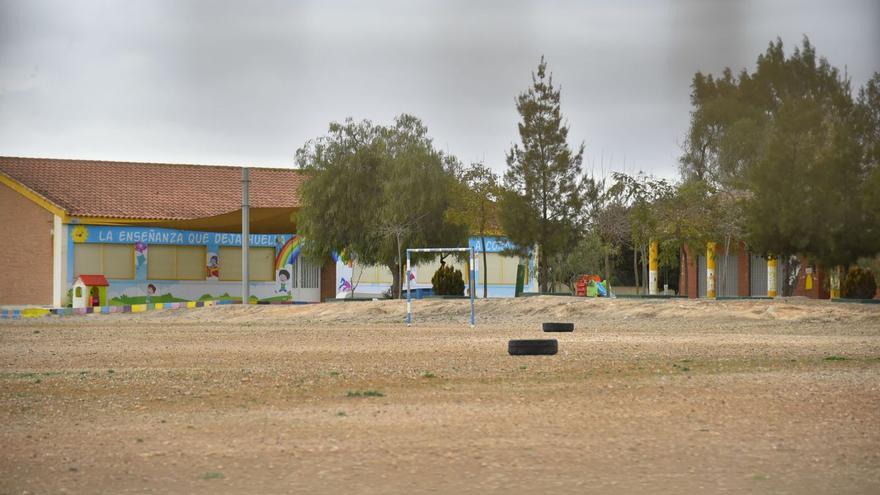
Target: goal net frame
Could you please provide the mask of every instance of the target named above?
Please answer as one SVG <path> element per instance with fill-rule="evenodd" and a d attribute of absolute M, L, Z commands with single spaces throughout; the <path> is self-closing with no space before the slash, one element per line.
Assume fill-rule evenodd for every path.
<path fill-rule="evenodd" d="M 469 254 L 469 268 L 468 266 L 469 279 L 468 283 L 470 298 L 470 327 L 475 328 L 475 250 L 471 247 L 458 247 L 456 248 L 410 248 L 406 249 L 406 271 L 407 305 L 406 325 L 411 327 L 412 319 L 412 310 L 411 275 L 411 253 L 435 253 L 466 252 Z"/>

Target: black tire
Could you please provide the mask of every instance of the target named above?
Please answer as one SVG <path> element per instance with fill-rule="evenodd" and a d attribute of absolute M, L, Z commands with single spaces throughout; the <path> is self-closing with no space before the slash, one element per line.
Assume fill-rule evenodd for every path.
<path fill-rule="evenodd" d="M 574 332 L 574 323 L 550 323 L 546 322 L 542 324 L 543 332 Z"/>
<path fill-rule="evenodd" d="M 510 340 L 508 346 L 508 351 L 510 355 L 555 355 L 558 351 L 558 341 L 555 339 L 530 339 L 528 340 Z"/>

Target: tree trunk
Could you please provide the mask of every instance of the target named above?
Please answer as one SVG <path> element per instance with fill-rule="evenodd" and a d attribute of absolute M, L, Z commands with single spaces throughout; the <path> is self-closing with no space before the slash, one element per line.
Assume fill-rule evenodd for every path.
<path fill-rule="evenodd" d="M 390 264 L 386 266 L 391 270 L 392 276 L 391 298 L 401 298 L 401 286 L 400 265 Z"/>
<path fill-rule="evenodd" d="M 539 291 L 543 293 L 549 292 L 548 262 L 543 245 L 539 244 L 538 249 L 539 253 L 538 266 L 538 273 Z"/>
<path fill-rule="evenodd" d="M 640 295 L 640 281 L 638 267 L 637 259 L 639 250 L 634 244 L 633 249 L 633 260 L 634 280 L 636 295 Z"/>
<path fill-rule="evenodd" d="M 611 285 L 610 282 L 611 276 L 610 253 L 610 248 L 605 248 L 605 275 L 606 289 L 610 295 L 610 289 Z"/>
<path fill-rule="evenodd" d="M 403 267 L 401 256 L 401 244 L 400 235 L 398 232 L 397 237 L 397 271 L 395 272 L 397 276 L 398 285 L 397 298 L 402 300 L 402 286 L 400 274 Z"/>
<path fill-rule="evenodd" d="M 679 294 L 683 294 L 689 298 L 689 263 L 687 246 L 682 246 L 681 251 L 681 258 L 683 261 L 684 271 L 685 275 L 684 279 L 685 283 L 683 292 L 681 287 L 679 287 Z"/>
<path fill-rule="evenodd" d="M 486 299 L 488 298 L 487 271 L 487 256 L 485 242 L 485 237 L 481 232 L 481 246 L 483 258 L 483 298 Z"/>

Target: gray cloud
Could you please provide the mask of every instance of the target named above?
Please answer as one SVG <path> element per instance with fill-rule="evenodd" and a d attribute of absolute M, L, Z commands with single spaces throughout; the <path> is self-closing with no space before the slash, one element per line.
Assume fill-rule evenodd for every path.
<path fill-rule="evenodd" d="M 439 146 L 467 161 L 482 159 L 501 171 L 505 152 L 517 137 L 514 97 L 526 88 L 540 55 L 545 55 L 563 94 L 563 109 L 571 126 L 572 145 L 586 141 L 588 167 L 641 170 L 672 177 L 688 121 L 690 80 L 696 70 L 719 73 L 726 65 L 736 69 L 751 66 L 768 42 L 780 36 L 790 48 L 806 34 L 834 66 L 845 67 L 857 87 L 880 68 L 879 4 L 870 0 L 750 2 L 680 0 L 669 2 L 437 2 L 383 1 L 367 2 L 49 1 L 0 1 L 0 154 L 126 160 L 291 166 L 294 151 L 308 139 L 324 134 L 328 122 L 349 116 L 387 122 L 395 115 L 407 111 L 424 119 Z"/>

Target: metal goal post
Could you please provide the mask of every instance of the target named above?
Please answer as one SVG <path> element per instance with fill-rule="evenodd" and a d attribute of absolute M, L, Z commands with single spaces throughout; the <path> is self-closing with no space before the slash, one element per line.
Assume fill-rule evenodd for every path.
<path fill-rule="evenodd" d="M 412 248 L 406 250 L 406 270 L 407 306 L 406 325 L 410 326 L 412 322 L 412 298 L 410 282 L 411 278 L 411 253 L 427 252 L 432 253 L 465 252 L 469 252 L 469 278 L 470 308 L 470 326 L 472 329 L 475 325 L 475 311 L 474 306 L 475 294 L 475 253 L 473 248 L 469 247 L 459 247 L 457 248 Z"/>

